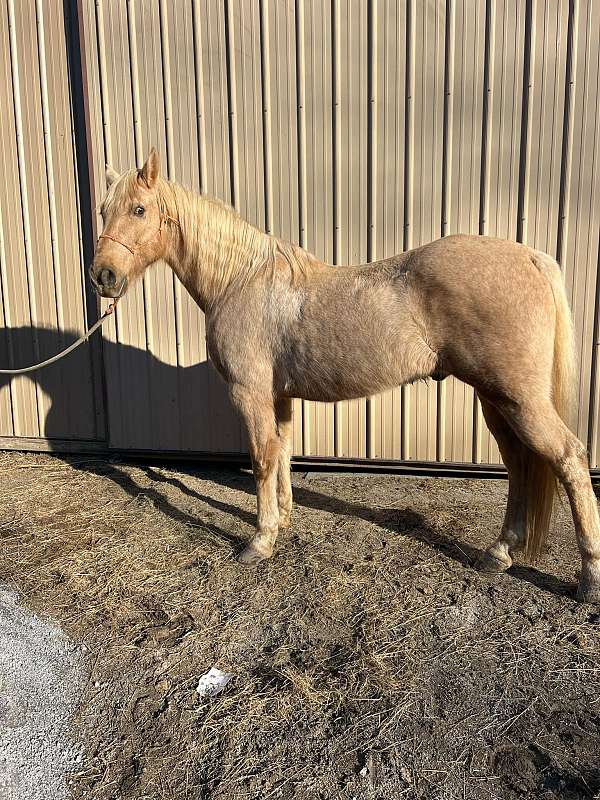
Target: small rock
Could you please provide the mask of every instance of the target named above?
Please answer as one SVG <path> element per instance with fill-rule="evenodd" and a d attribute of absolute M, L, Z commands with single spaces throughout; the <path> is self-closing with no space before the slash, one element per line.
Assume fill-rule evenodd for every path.
<path fill-rule="evenodd" d="M 224 672 L 216 667 L 213 667 L 200 678 L 196 691 L 201 696 L 214 696 L 220 693 L 225 688 L 235 675 L 231 673 Z"/>
<path fill-rule="evenodd" d="M 399 770 L 399 774 L 401 778 L 406 784 L 411 785 L 412 783 L 412 779 L 410 771 L 403 765 Z"/>

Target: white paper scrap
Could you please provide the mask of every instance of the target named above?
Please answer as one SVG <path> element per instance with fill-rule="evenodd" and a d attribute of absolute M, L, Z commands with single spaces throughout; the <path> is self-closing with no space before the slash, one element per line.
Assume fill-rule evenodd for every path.
<path fill-rule="evenodd" d="M 224 672 L 213 666 L 209 671 L 200 678 L 196 691 L 201 696 L 214 696 L 220 693 L 225 688 L 235 675 L 231 673 Z"/>

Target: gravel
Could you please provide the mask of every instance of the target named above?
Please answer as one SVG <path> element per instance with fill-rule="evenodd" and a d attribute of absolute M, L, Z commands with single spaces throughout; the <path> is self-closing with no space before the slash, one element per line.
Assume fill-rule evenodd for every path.
<path fill-rule="evenodd" d="M 17 594 L 4 587 L 0 587 L 0 800 L 61 800 L 68 797 L 68 774 L 77 770 L 83 756 L 83 746 L 70 738 L 70 720 L 77 707 L 85 681 L 85 665 L 81 650 L 50 620 L 41 618 L 19 605 Z"/>

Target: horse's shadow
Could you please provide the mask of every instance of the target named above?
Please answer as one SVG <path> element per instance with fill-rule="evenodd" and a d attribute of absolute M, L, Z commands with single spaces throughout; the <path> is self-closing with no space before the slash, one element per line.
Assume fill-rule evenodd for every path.
<path fill-rule="evenodd" d="M 238 419 L 230 405 L 226 387 L 208 361 L 184 368 L 163 363 L 148 351 L 103 339 L 102 359 L 119 373 L 120 396 L 112 399 L 111 424 L 115 422 L 115 408 L 122 413 L 139 414 L 139 403 L 161 402 L 165 398 L 148 393 L 148 385 L 159 386 L 166 393 L 175 388 L 190 398 L 199 398 L 198 405 L 204 404 L 203 411 L 218 418 L 210 425 L 202 424 L 205 430 L 232 425 L 232 450 L 243 454 L 244 446 Z M 40 420 L 40 433 L 49 439 L 77 438 L 85 427 L 86 417 L 94 416 L 94 387 L 88 342 L 57 365 L 32 373 L 31 379 L 50 400 L 45 420 Z M 476 564 L 481 555 L 479 549 L 451 537 L 432 526 L 421 514 L 362 505 L 318 492 L 303 485 L 294 489 L 294 501 L 300 506 L 364 520 L 427 545 L 438 552 L 468 568 Z M 118 465 L 87 459 L 77 459 L 72 462 L 79 468 L 99 474 L 113 481 L 132 497 L 147 496 L 163 512 L 180 524 L 203 527 L 236 548 L 244 544 L 236 534 L 178 509 L 155 485 L 169 483 L 188 496 L 253 526 L 255 516 L 235 506 L 189 488 L 184 481 L 164 474 L 152 466 L 141 464 L 153 484 L 150 488 L 140 486 L 128 471 Z M 0 332 L 0 358 L 3 365 L 10 363 L 9 359 L 47 357 L 60 351 L 78 338 L 76 332 L 23 328 L 3 328 Z M 573 596 L 574 586 L 531 566 L 514 565 L 507 574 L 557 596 Z M 147 413 L 145 427 L 138 425 L 141 449 L 147 449 L 149 439 L 154 449 L 181 449 L 181 442 L 167 430 L 156 430 L 152 413 Z M 235 470 L 211 470 L 207 477 L 224 486 L 255 494 L 252 476 Z M 72 411 L 76 408 L 82 419 L 79 429 L 73 425 Z M 0 391 L 10 383 L 12 376 L 0 375 Z M 208 437 L 205 448 L 209 453 L 213 449 Z M 185 428 L 186 420 L 181 418 L 177 423 Z M 35 336 L 37 348 L 32 347 Z"/>
<path fill-rule="evenodd" d="M 424 544 L 468 569 L 475 567 L 482 555 L 482 550 L 464 542 L 451 537 L 432 526 L 423 515 L 414 511 L 366 506 L 316 491 L 311 488 L 294 486 L 294 503 L 298 506 L 314 510 L 326 511 L 337 515 L 362 519 L 396 535 L 400 533 L 412 540 Z M 255 524 L 255 516 L 241 508 L 190 488 L 184 479 L 165 474 L 153 465 L 138 463 L 138 467 L 143 470 L 152 483 L 151 489 L 137 483 L 130 473 L 117 464 L 111 464 L 108 470 L 105 465 L 85 463 L 80 468 L 98 473 L 112 480 L 122 489 L 134 497 L 147 496 L 161 512 L 180 523 L 198 525 L 199 518 L 187 514 L 174 506 L 170 499 L 156 487 L 162 483 L 177 489 L 186 495 L 221 512 L 232 516 L 251 526 Z M 506 574 L 556 596 L 573 598 L 576 586 L 531 566 L 513 565 Z M 237 469 L 220 470 L 210 469 L 204 477 L 227 488 L 254 494 L 254 482 L 252 476 Z M 202 526 L 240 550 L 246 543 L 237 535 L 202 521 Z M 184 467 L 180 472 L 184 476 L 189 473 Z"/>
<path fill-rule="evenodd" d="M 3 436 L 44 436 L 51 446 L 58 439 L 63 450 L 65 440 L 105 442 L 113 448 L 168 451 L 194 450 L 208 453 L 223 452 L 243 454 L 247 448 L 240 421 L 230 402 L 226 386 L 208 359 L 200 355 L 197 363 L 186 366 L 166 363 L 148 349 L 112 341 L 95 333 L 92 338 L 59 362 L 21 377 L 0 374 L 0 401 L 15 414 L 13 431 L 4 427 Z M 77 340 L 80 332 L 26 326 L 0 329 L 0 368 L 27 366 L 57 354 Z M 202 331 L 199 327 L 197 341 L 189 343 L 199 355 L 206 352 Z M 8 387 L 13 384 L 13 398 L 9 397 Z"/>

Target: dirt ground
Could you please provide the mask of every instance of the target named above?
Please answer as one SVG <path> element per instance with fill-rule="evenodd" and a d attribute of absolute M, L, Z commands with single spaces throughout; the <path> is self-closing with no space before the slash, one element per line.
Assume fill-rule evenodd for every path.
<path fill-rule="evenodd" d="M 74 797 L 98 800 L 289 800 L 536 798 L 568 800 L 600 797 L 600 609 L 576 603 L 572 592 L 579 565 L 570 517 L 564 508 L 559 511 L 548 554 L 534 568 L 523 564 L 494 579 L 477 572 L 471 564 L 500 528 L 507 485 L 504 481 L 405 478 L 362 474 L 294 474 L 296 511 L 292 530 L 283 533 L 275 558 L 253 569 L 240 567 L 234 558 L 251 535 L 255 501 L 249 473 L 122 463 L 97 459 L 5 454 L 0 456 L 3 502 L 0 511 L 0 580 L 17 590 L 27 608 L 57 620 L 72 639 L 87 649 L 88 679 L 74 721 L 74 737 L 86 746 L 80 766 L 70 775 Z M 214 665 L 236 676 L 220 696 L 207 700 L 196 693 L 199 678 Z"/>

